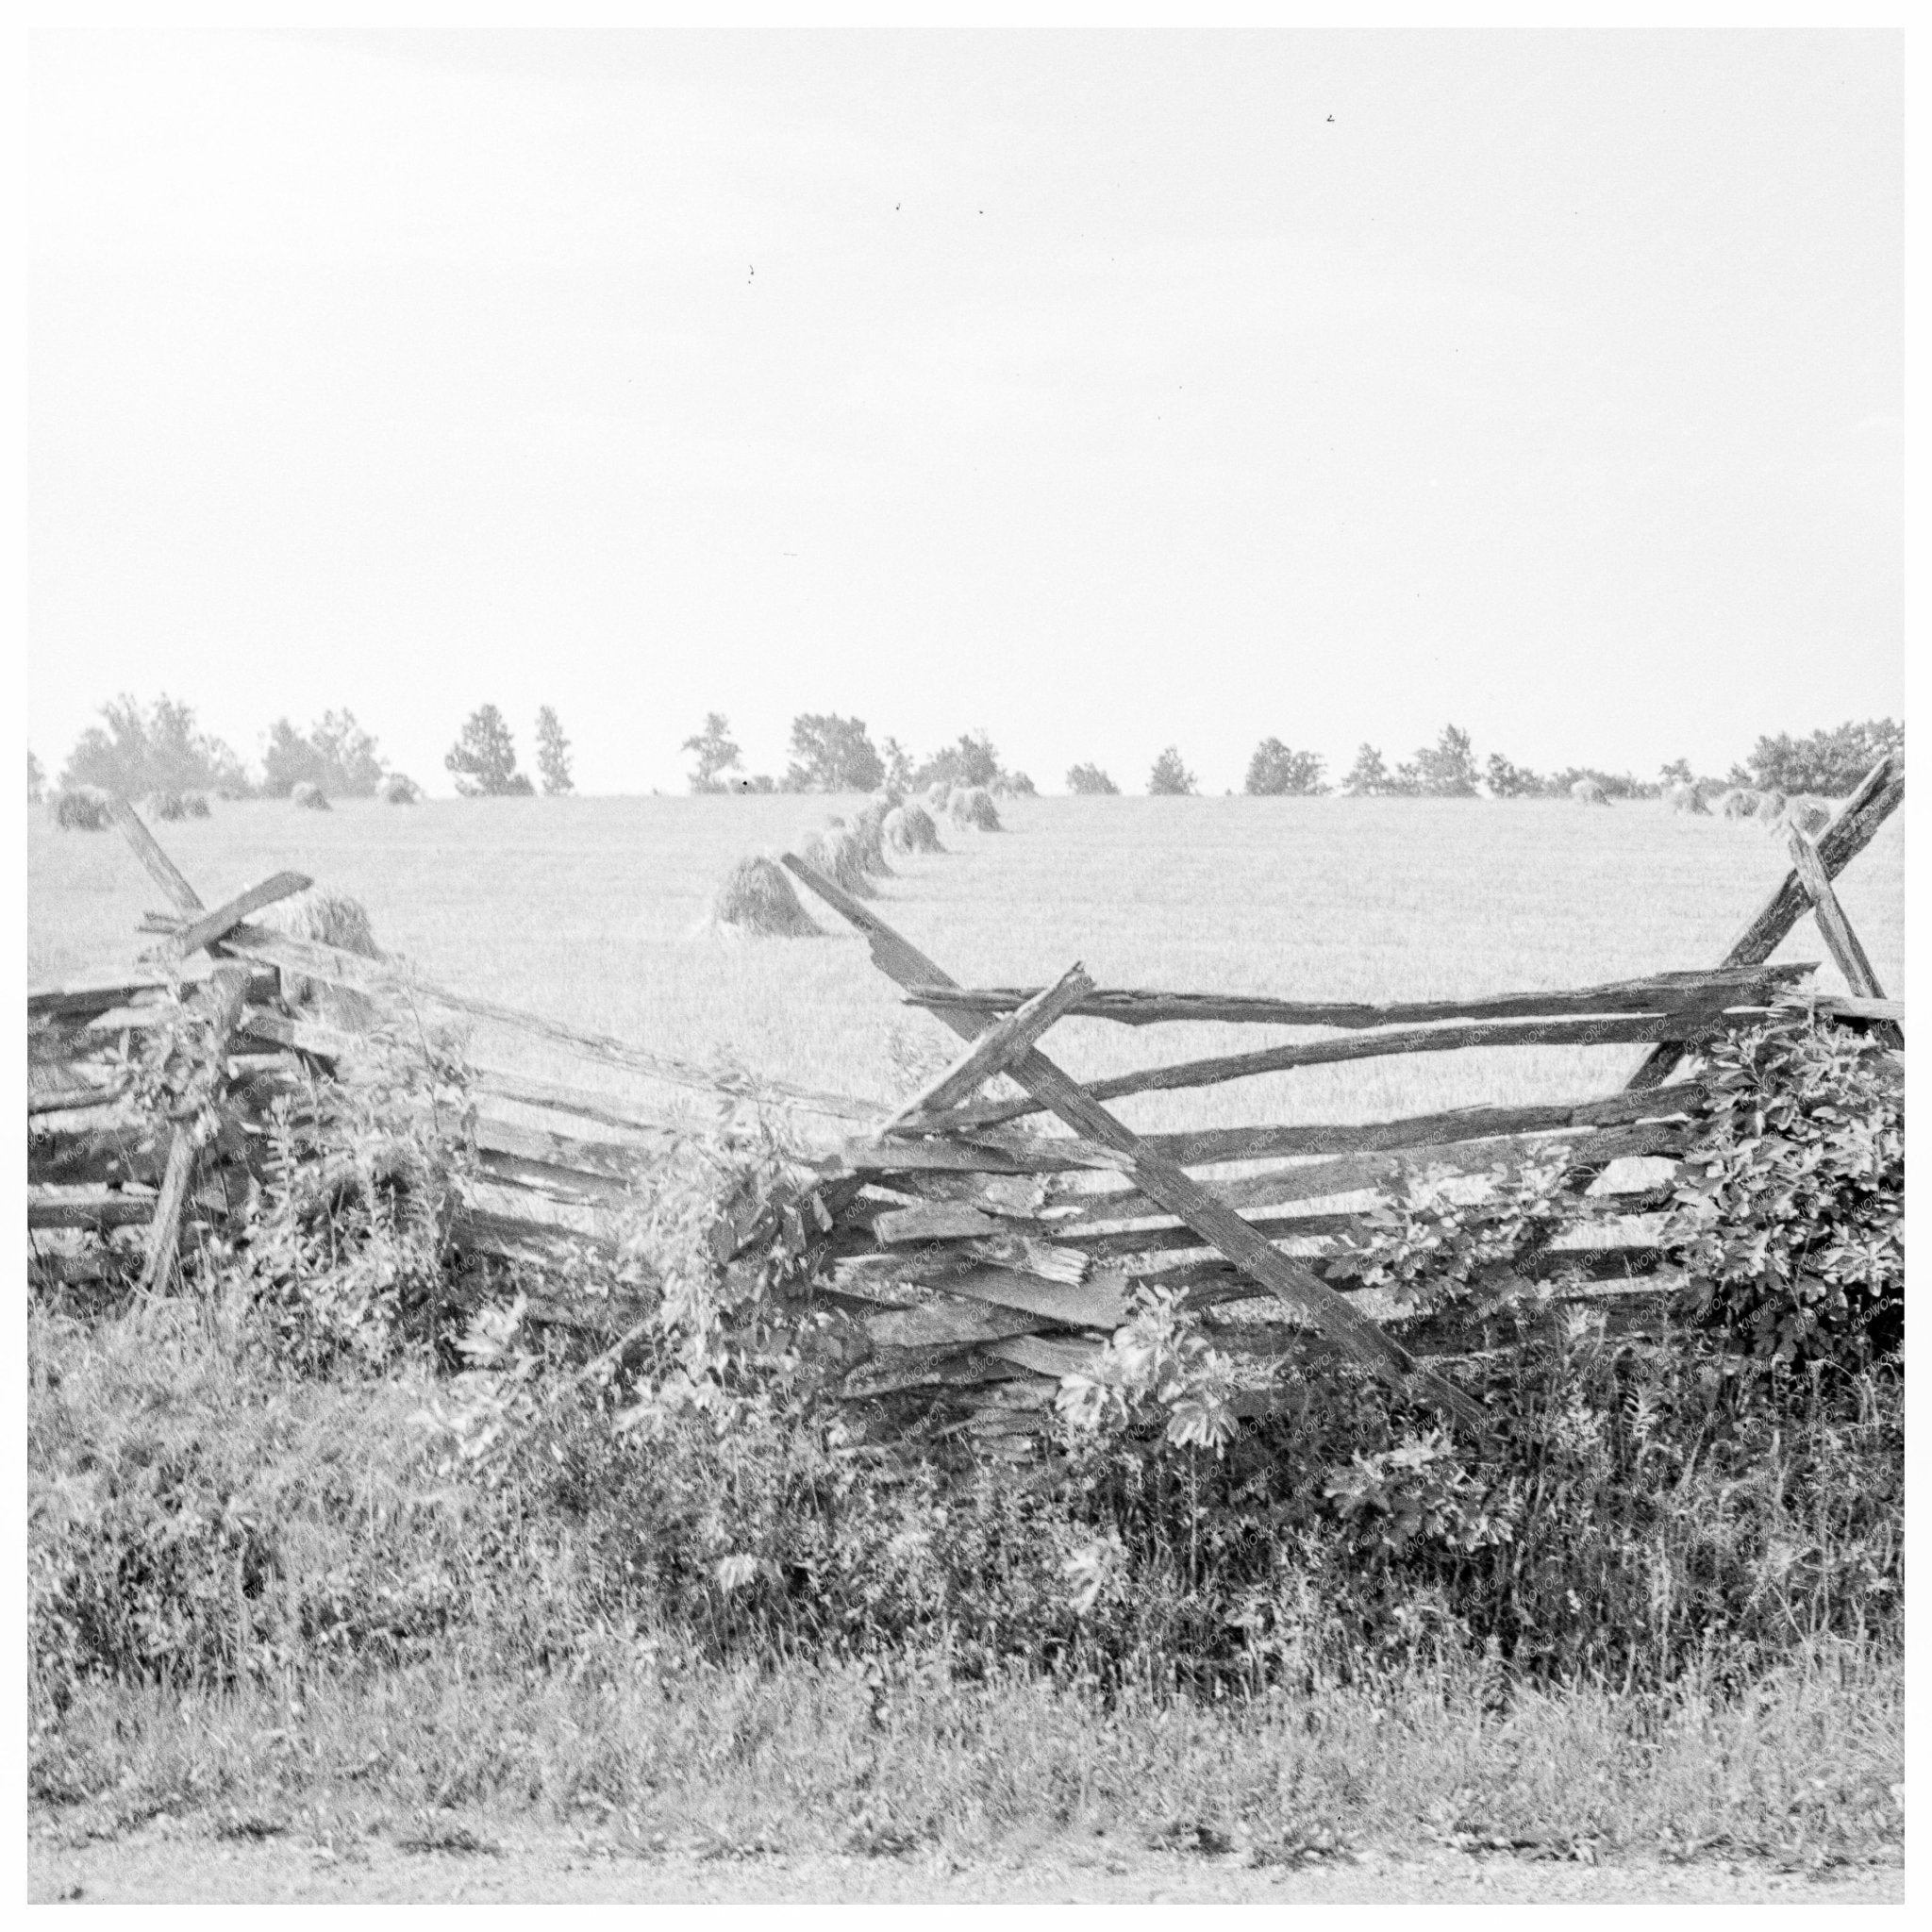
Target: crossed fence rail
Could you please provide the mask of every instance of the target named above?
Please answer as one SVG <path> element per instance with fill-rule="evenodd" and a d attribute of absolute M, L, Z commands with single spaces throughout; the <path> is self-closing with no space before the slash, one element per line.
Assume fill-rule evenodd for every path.
<path fill-rule="evenodd" d="M 1572 990 L 1375 1005 L 1096 987 L 1077 964 L 1045 988 L 964 988 L 866 906 L 791 854 L 789 871 L 866 939 L 874 964 L 964 1043 L 958 1058 L 908 1101 L 890 1108 L 780 1082 L 760 1082 L 753 1095 L 717 1071 L 431 983 L 397 965 L 260 927 L 250 917 L 312 883 L 285 872 L 209 909 L 127 805 L 113 808 L 122 834 L 174 909 L 143 921 L 177 974 L 202 954 L 212 965 L 194 995 L 220 1043 L 226 1104 L 214 1140 L 184 1121 L 158 1151 L 107 1078 L 113 1048 L 168 1010 L 166 976 L 29 993 L 29 1270 L 44 1280 L 102 1274 L 116 1229 L 138 1230 L 141 1291 L 154 1291 L 178 1264 L 180 1244 L 236 1217 L 259 1174 L 269 1106 L 292 1079 L 333 1075 L 366 1044 L 355 1029 L 320 1021 L 293 991 L 309 980 L 396 1011 L 439 1015 L 513 1034 L 623 1079 L 621 1092 L 486 1065 L 472 1069 L 476 1163 L 453 1235 L 458 1246 L 542 1285 L 615 1243 L 639 1174 L 663 1139 L 747 1096 L 847 1129 L 805 1191 L 814 1229 L 807 1300 L 841 1317 L 846 1340 L 830 1388 L 889 1432 L 934 1422 L 1024 1456 L 1067 1375 L 1091 1370 L 1145 1283 L 1179 1291 L 1244 1367 L 1239 1408 L 1257 1413 L 1281 1398 L 1283 1367 L 1310 1347 L 1339 1350 L 1481 1437 L 1483 1411 L 1435 1365 L 1515 1341 L 1525 1306 L 1547 1315 L 1587 1306 L 1619 1331 L 1657 1327 L 1680 1284 L 1659 1253 L 1661 1217 L 1704 1087 L 1678 1066 L 1716 1035 L 1799 1000 L 1903 1049 L 1904 1006 L 1887 999 L 1830 884 L 1904 799 L 1903 758 L 1876 764 L 1815 842 L 1790 827 L 1792 867 L 1717 966 Z M 1614 1043 L 1649 1049 L 1624 1089 L 1571 1102 L 1465 1108 L 1373 1124 L 1279 1124 L 1140 1135 L 1103 1104 L 1131 1094 L 1214 1086 L 1302 1066 L 1479 1047 Z M 1475 1177 L 1525 1158 L 1558 1162 L 1577 1209 L 1559 1235 L 1524 1260 L 1514 1294 L 1424 1315 L 1379 1289 L 1339 1289 L 1317 1269 L 1356 1239 L 1416 1166 Z M 1039 1044 L 1068 1016 L 1139 1027 L 1206 1023 L 1322 1028 L 1327 1037 L 1076 1082 Z M 1834 998 L 1807 986 L 1812 964 L 1769 964 L 1770 955 L 1807 911 L 1852 992 Z M 716 1251 L 729 1262 L 769 1233 L 774 1202 L 752 1201 L 722 1224 Z M 537 1293 L 539 1316 L 595 1329 L 637 1311 L 577 1307 Z M 988 1099 L 987 1085 L 1003 1074 L 1020 1092 Z"/>

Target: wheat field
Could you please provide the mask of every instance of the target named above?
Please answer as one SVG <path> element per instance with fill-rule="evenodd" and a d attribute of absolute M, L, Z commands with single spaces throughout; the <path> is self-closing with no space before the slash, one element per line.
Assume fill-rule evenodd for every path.
<path fill-rule="evenodd" d="M 1649 801 L 1593 810 L 1566 802 L 1111 797 L 1007 800 L 999 834 L 944 828 L 945 855 L 898 860 L 876 909 L 964 984 L 1041 984 L 1079 959 L 1100 984 L 1379 1001 L 1554 988 L 1714 963 L 1788 866 L 1782 843 L 1752 824 L 1678 816 Z M 379 941 L 434 981 L 698 1061 L 725 1050 L 758 1074 L 875 1101 L 904 1091 L 907 1065 L 936 1062 L 953 1044 L 936 1021 L 906 1007 L 838 916 L 813 903 L 824 939 L 733 942 L 697 933 L 711 888 L 738 856 L 784 850 L 851 800 L 783 796 L 450 800 L 404 808 L 353 799 L 322 815 L 269 800 L 217 804 L 211 820 L 157 825 L 157 834 L 209 905 L 284 867 L 364 901 Z M 1147 1094 L 1115 1104 L 1140 1128 L 1379 1118 L 1461 1104 L 1579 1097 L 1621 1084 L 1641 1047 L 1480 1050 L 1303 1069 L 1186 1094 Z M 44 808 L 29 811 L 29 984 L 113 975 L 137 958 L 139 916 L 159 899 L 118 835 L 59 831 Z M 1050 1048 L 1073 1072 L 1089 1077 L 1295 1037 L 1284 1028 L 1197 1025 L 1132 1030 L 1075 1020 L 1056 1027 Z M 1889 992 L 1903 991 L 1903 825 L 1895 817 L 1839 882 L 1843 902 Z M 625 1076 L 522 1046 L 512 1056 L 524 1069 L 618 1088 Z M 1807 918 L 1776 957 L 1820 960 L 1819 986 L 1843 988 Z M 478 1036 L 478 1058 L 505 1059 L 509 1043 Z"/>

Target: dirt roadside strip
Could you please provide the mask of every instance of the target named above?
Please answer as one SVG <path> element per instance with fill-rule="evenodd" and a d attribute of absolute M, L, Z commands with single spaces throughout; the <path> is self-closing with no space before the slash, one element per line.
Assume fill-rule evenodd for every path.
<path fill-rule="evenodd" d="M 65 1845 L 42 1829 L 29 1840 L 29 1899 L 36 1903 L 715 1902 L 1373 1903 L 1435 1902 L 1901 1904 L 1906 1896 L 1903 1866 L 1788 1874 L 1761 1861 L 1711 1859 L 1678 1866 L 1648 1861 L 1598 1866 L 1465 1854 L 1434 1845 L 1376 1851 L 1304 1866 L 1255 1865 L 1240 1857 L 1158 1853 L 1096 1839 L 1066 1840 L 996 1861 L 965 1865 L 945 1856 L 697 1858 L 687 1852 L 655 1858 L 609 1850 L 573 1833 L 476 1835 L 473 1851 L 408 1851 L 386 1840 L 365 1839 L 333 1848 L 292 1839 L 224 1842 L 152 1825 L 117 1841 Z"/>

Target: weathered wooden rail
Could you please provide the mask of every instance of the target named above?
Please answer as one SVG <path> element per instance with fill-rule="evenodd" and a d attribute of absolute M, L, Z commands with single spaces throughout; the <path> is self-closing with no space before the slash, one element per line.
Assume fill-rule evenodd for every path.
<path fill-rule="evenodd" d="M 1077 965 L 1045 988 L 963 988 L 866 906 L 791 856 L 789 870 L 865 938 L 877 968 L 963 1041 L 959 1058 L 917 1093 L 889 1108 L 777 1082 L 756 1097 L 847 1131 L 808 1181 L 821 1231 L 804 1300 L 840 1331 L 831 1387 L 888 1433 L 919 1421 L 1024 1455 L 1067 1375 L 1090 1371 L 1144 1284 L 1179 1291 L 1241 1370 L 1246 1413 L 1284 1399 L 1284 1373 L 1309 1349 L 1337 1349 L 1481 1436 L 1484 1417 L 1441 1364 L 1513 1342 L 1523 1311 L 1587 1308 L 1614 1333 L 1657 1327 L 1678 1283 L 1659 1255 L 1660 1219 L 1705 1090 L 1696 1073 L 1668 1076 L 1714 1034 L 1800 1001 L 1903 1047 L 1903 1005 L 1887 1000 L 1830 885 L 1904 797 L 1903 759 L 1878 764 L 1816 842 L 1792 834 L 1792 870 L 1718 965 L 1591 987 L 1382 1005 L 1096 987 Z M 29 1227 L 35 1265 L 49 1279 L 85 1275 L 100 1245 L 136 1234 L 145 1286 L 167 1275 L 181 1232 L 218 1224 L 245 1198 L 262 1115 L 291 1079 L 331 1074 L 367 1044 L 354 1029 L 323 1022 L 291 990 L 304 980 L 362 995 L 387 1009 L 496 1025 L 625 1079 L 622 1093 L 499 1067 L 474 1069 L 475 1172 L 455 1231 L 460 1244 L 526 1274 L 544 1317 L 594 1329 L 607 1316 L 544 1295 L 557 1271 L 612 1249 L 651 1152 L 695 1123 L 679 1093 L 715 1107 L 731 1083 L 689 1062 L 430 983 L 400 966 L 259 927 L 249 917 L 310 882 L 285 873 L 208 910 L 130 809 L 117 808 L 123 833 L 175 910 L 147 919 L 177 965 L 202 951 L 213 967 L 196 996 L 226 1041 L 227 1094 L 241 1130 L 204 1147 L 185 1124 L 164 1150 L 151 1146 L 105 1085 L 109 1053 L 168 1008 L 162 976 L 29 993 Z M 1140 1135 L 1105 1108 L 1111 1097 L 1217 1086 L 1290 1069 L 1391 1055 L 1624 1041 L 1650 1048 L 1626 1089 L 1557 1104 L 1475 1106 L 1379 1123 L 1279 1124 Z M 1514 1295 L 1430 1312 L 1349 1284 L 1344 1261 L 1367 1223 L 1420 1170 L 1436 1185 L 1479 1191 L 1492 1173 L 1530 1160 L 1559 1165 L 1572 1207 L 1563 1233 L 1524 1259 Z M 1336 1035 L 1077 1082 L 1040 1044 L 1066 1017 L 1140 1027 L 1207 1023 L 1329 1029 Z M 1852 992 L 1834 998 L 1806 985 L 1813 967 L 1767 961 L 1807 908 Z M 755 1203 L 715 1243 L 726 1261 L 751 1254 L 771 1230 L 774 1204 Z M 1019 1094 L 986 1096 L 1003 1075 Z"/>

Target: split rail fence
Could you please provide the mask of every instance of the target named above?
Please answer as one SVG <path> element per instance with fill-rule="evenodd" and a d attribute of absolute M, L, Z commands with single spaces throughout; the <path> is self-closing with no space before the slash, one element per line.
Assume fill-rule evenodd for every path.
<path fill-rule="evenodd" d="M 1004 1453 L 1025 1456 L 1067 1374 L 1090 1371 L 1142 1283 L 1172 1287 L 1202 1313 L 1215 1345 L 1243 1364 L 1239 1410 L 1259 1414 L 1283 1397 L 1284 1370 L 1309 1349 L 1339 1350 L 1481 1437 L 1481 1407 L 1440 1372 L 1441 1361 L 1516 1343 L 1524 1321 L 1590 1307 L 1616 1332 L 1656 1331 L 1682 1282 L 1662 1263 L 1660 1225 L 1704 1091 L 1694 1057 L 1716 1035 L 1798 1001 L 1904 1048 L 1904 1005 L 1887 999 L 1830 884 L 1904 799 L 1903 757 L 1878 763 L 1815 841 L 1790 828 L 1792 868 L 1716 966 L 1573 990 L 1378 1005 L 1097 988 L 1077 964 L 1045 988 L 963 988 L 871 909 L 791 854 L 790 872 L 866 939 L 875 966 L 965 1043 L 956 1061 L 895 1108 L 770 1082 L 755 1097 L 844 1128 L 801 1197 L 738 1203 L 713 1242 L 727 1262 L 754 1252 L 789 1210 L 813 1230 L 806 1301 L 840 1327 L 834 1391 L 864 1410 L 876 1433 L 960 1432 Z M 485 1067 L 475 1073 L 478 1174 L 455 1233 L 459 1246 L 524 1270 L 537 1286 L 611 1245 L 651 1149 L 698 1118 L 675 1095 L 726 1105 L 739 1095 L 712 1071 L 428 983 L 391 965 L 251 924 L 249 916 L 310 883 L 286 873 L 209 910 L 130 808 L 116 821 L 173 910 L 147 920 L 178 962 L 204 949 L 216 963 L 196 997 L 229 1044 L 225 1140 L 204 1147 L 184 1123 L 162 1158 L 103 1087 L 113 1042 L 156 1020 L 161 979 L 29 994 L 29 1226 L 33 1266 L 56 1280 L 101 1272 L 98 1240 L 140 1228 L 142 1288 L 153 1290 L 175 1264 L 178 1242 L 235 1214 L 258 1168 L 267 1104 L 292 1078 L 329 1074 L 358 1050 L 355 1032 L 317 1021 L 299 990 L 308 980 L 386 1006 L 497 1025 L 625 1077 L 624 1096 Z M 1649 1049 L 1624 1089 L 1569 1103 L 1483 1106 L 1366 1124 L 1278 1124 L 1139 1135 L 1104 1104 L 1130 1094 L 1207 1087 L 1309 1065 L 1480 1047 L 1621 1044 Z M 1524 1263 L 1518 1295 L 1421 1317 L 1380 1289 L 1341 1290 L 1319 1272 L 1418 1169 L 1476 1176 L 1526 1158 L 1559 1162 L 1578 1212 Z M 1321 1029 L 1323 1037 L 1076 1082 L 1039 1044 L 1068 1016 L 1136 1027 L 1197 1022 Z M 1807 911 L 1852 992 L 1833 997 L 1807 986 L 1813 965 L 1768 962 Z M 570 1304 L 534 1295 L 540 1318 L 616 1330 L 640 1310 Z M 1000 1074 L 1019 1092 L 986 1097 Z"/>

